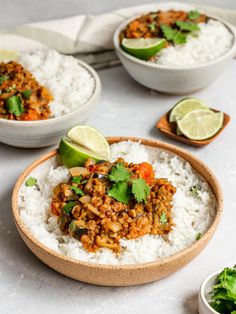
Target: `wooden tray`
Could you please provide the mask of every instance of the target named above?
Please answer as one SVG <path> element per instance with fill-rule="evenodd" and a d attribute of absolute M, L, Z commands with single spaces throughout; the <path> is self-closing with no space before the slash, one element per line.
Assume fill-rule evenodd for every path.
<path fill-rule="evenodd" d="M 230 117 L 228 114 L 224 113 L 224 117 L 223 126 L 217 134 L 210 138 L 205 140 L 193 140 L 189 139 L 182 135 L 177 135 L 176 132 L 176 123 L 174 122 L 169 123 L 169 115 L 170 111 L 160 118 L 161 119 L 157 122 L 156 127 L 157 129 L 167 136 L 174 139 L 185 143 L 191 145 L 199 147 L 201 147 L 209 144 L 213 141 L 218 137 L 228 124 L 230 121 Z M 218 111 L 214 109 L 210 109 L 216 112 L 218 112 Z"/>

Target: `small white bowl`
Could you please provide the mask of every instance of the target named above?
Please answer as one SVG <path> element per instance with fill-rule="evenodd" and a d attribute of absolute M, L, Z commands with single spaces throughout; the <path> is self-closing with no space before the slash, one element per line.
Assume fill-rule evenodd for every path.
<path fill-rule="evenodd" d="M 116 52 L 124 67 L 133 79 L 139 83 L 151 89 L 170 94 L 174 94 L 178 95 L 191 93 L 208 85 L 219 77 L 236 52 L 236 33 L 233 27 L 229 24 L 221 19 L 218 18 L 211 15 L 206 15 L 209 17 L 217 20 L 223 23 L 233 35 L 233 43 L 231 48 L 222 56 L 212 61 L 199 65 L 180 68 L 170 67 L 141 60 L 127 53 L 121 48 L 120 43 L 119 36 L 122 30 L 124 30 L 128 24 L 139 16 L 136 15 L 122 23 L 116 30 L 113 37 L 113 41 Z"/>
<path fill-rule="evenodd" d="M 58 117 L 45 120 L 27 121 L 19 121 L 3 119 L 0 118 L 0 142 L 17 147 L 30 148 L 46 147 L 58 143 L 59 139 L 65 134 L 67 130 L 76 125 L 85 123 L 93 112 L 101 93 L 101 82 L 96 72 L 88 65 L 78 59 L 78 64 L 86 69 L 94 79 L 95 85 L 93 93 L 87 102 L 82 106 L 68 114 Z"/>
<path fill-rule="evenodd" d="M 212 291 L 212 287 L 215 283 L 217 275 L 221 272 L 223 271 L 221 270 L 220 270 L 209 275 L 203 282 L 201 286 L 200 291 L 198 297 L 198 308 L 199 314 L 220 314 L 212 308 L 209 303 L 210 293 Z"/>

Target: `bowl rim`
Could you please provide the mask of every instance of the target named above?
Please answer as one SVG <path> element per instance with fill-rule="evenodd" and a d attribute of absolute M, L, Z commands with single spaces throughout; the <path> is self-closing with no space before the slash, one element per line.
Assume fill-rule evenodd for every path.
<path fill-rule="evenodd" d="M 130 140 L 131 141 L 139 142 L 146 146 L 157 147 L 177 155 L 186 160 L 187 156 L 199 164 L 207 171 L 214 182 L 216 187 L 216 191 L 215 195 L 218 199 L 218 203 L 216 209 L 216 214 L 211 225 L 200 239 L 191 245 L 184 249 L 168 257 L 158 259 L 150 262 L 134 264 L 117 265 L 92 263 L 66 256 L 51 249 L 37 240 L 23 222 L 20 216 L 18 205 L 18 193 L 25 179 L 33 169 L 45 161 L 57 155 L 58 153 L 58 148 L 48 152 L 32 163 L 23 171 L 17 180 L 13 189 L 12 200 L 12 213 L 14 221 L 17 227 L 29 241 L 34 243 L 34 245 L 38 247 L 45 253 L 65 262 L 69 262 L 73 264 L 84 266 L 93 269 L 97 268 L 107 270 L 138 270 L 150 267 L 157 267 L 178 260 L 192 252 L 198 248 L 199 244 L 204 244 L 205 240 L 211 239 L 220 221 L 223 211 L 223 207 L 224 203 L 223 198 L 223 193 L 217 178 L 209 167 L 197 157 L 191 153 L 174 145 L 166 143 L 161 141 L 141 138 L 133 137 L 107 137 L 109 144 Z"/>
<path fill-rule="evenodd" d="M 79 65 L 88 71 L 94 80 L 94 88 L 92 93 L 88 100 L 81 106 L 75 110 L 72 111 L 64 115 L 56 117 L 43 120 L 25 121 L 11 120 L 0 118 L 0 123 L 2 124 L 15 126 L 15 125 L 19 126 L 23 126 L 30 127 L 39 125 L 43 124 L 44 126 L 52 124 L 58 122 L 63 122 L 63 120 L 72 118 L 74 115 L 78 114 L 82 110 L 86 109 L 91 104 L 92 104 L 97 97 L 100 93 L 102 88 L 101 83 L 101 81 L 96 71 L 89 65 L 83 61 L 75 58 L 72 56 L 77 61 Z"/>
<path fill-rule="evenodd" d="M 212 308 L 207 300 L 205 296 L 205 291 L 206 285 L 211 279 L 215 277 L 220 273 L 222 272 L 222 268 L 221 270 L 216 271 L 208 275 L 203 281 L 200 288 L 200 293 L 199 293 L 202 303 L 203 301 L 204 306 L 205 306 L 214 314 L 220 314 Z"/>
<path fill-rule="evenodd" d="M 234 53 L 236 53 L 236 31 L 232 25 L 224 20 L 214 15 L 210 14 L 206 14 L 208 18 L 221 22 L 230 32 L 233 36 L 233 41 L 232 45 L 228 51 L 221 56 L 208 62 L 202 64 L 196 65 L 192 65 L 184 67 L 173 67 L 165 65 L 160 65 L 153 62 L 144 61 L 129 54 L 122 49 L 119 42 L 119 35 L 122 30 L 133 20 L 137 18 L 146 13 L 142 13 L 137 15 L 135 15 L 127 19 L 120 24 L 116 29 L 113 35 L 113 43 L 115 50 L 119 53 L 125 58 L 134 63 L 151 68 L 156 69 L 172 71 L 189 71 L 197 69 L 205 68 L 205 67 L 213 65 L 229 57 Z M 201 12 L 203 11 L 199 10 Z"/>

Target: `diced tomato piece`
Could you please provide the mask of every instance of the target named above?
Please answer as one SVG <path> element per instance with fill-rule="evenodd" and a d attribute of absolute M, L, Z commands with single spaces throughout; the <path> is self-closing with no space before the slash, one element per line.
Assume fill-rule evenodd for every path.
<path fill-rule="evenodd" d="M 144 162 L 140 164 L 139 173 L 139 177 L 144 179 L 145 180 L 147 184 L 151 185 L 155 177 L 152 165 L 146 162 Z"/>

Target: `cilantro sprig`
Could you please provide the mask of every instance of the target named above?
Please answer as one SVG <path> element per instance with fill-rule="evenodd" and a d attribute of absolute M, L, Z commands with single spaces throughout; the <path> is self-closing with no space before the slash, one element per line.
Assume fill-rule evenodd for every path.
<path fill-rule="evenodd" d="M 129 203 L 131 196 L 130 190 L 130 186 L 129 186 L 128 182 L 122 181 L 124 182 L 120 181 L 113 185 L 111 189 L 109 190 L 108 195 L 122 203 L 127 204 Z"/>
<path fill-rule="evenodd" d="M 147 184 L 145 180 L 141 178 L 131 180 L 131 175 L 127 169 L 126 169 L 122 163 L 118 163 L 117 165 L 113 166 L 109 175 L 108 176 L 109 180 L 114 183 L 108 193 L 108 195 L 121 202 L 127 205 L 133 196 L 137 202 L 146 202 L 147 197 L 150 193 L 150 188 Z"/>
<path fill-rule="evenodd" d="M 147 184 L 145 180 L 141 178 L 140 178 L 132 181 L 132 192 L 135 198 L 138 202 L 146 201 L 147 197 L 150 193 L 150 188 Z"/>
<path fill-rule="evenodd" d="M 191 10 L 190 12 L 189 10 L 188 17 L 189 19 L 194 20 L 198 19 L 200 17 L 200 13 L 196 10 Z"/>
<path fill-rule="evenodd" d="M 129 179 L 130 178 L 130 174 L 127 169 L 126 169 L 122 163 L 119 163 L 112 167 L 112 168 L 110 173 L 108 177 L 110 181 L 117 182 L 121 181 L 125 181 Z"/>
<path fill-rule="evenodd" d="M 160 27 L 162 31 L 163 35 L 168 41 L 172 41 L 175 44 L 182 44 L 186 43 L 188 34 L 195 34 L 195 32 L 200 30 L 199 26 L 197 24 L 190 21 L 176 21 L 175 25 L 177 25 L 174 28 L 164 24 L 161 24 Z"/>

